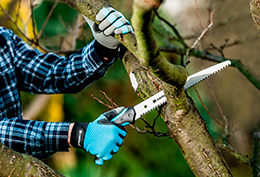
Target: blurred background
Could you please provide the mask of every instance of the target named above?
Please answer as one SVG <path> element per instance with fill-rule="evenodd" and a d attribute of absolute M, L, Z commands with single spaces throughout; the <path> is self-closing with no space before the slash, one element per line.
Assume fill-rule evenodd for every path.
<path fill-rule="evenodd" d="M 216 55 L 221 56 L 219 52 L 212 50 L 212 46 L 219 47 L 225 44 L 231 46 L 224 48 L 223 53 L 227 59 L 239 59 L 259 77 L 260 72 L 259 68 L 260 64 L 259 36 L 250 14 L 249 1 L 239 0 L 221 0 L 215 1 L 197 0 L 165 0 L 163 4 L 158 10 L 161 16 L 168 20 L 171 24 L 175 26 L 188 44 L 192 45 L 201 32 L 209 25 L 209 7 L 216 9 L 213 17 L 214 23 L 207 34 L 200 42 L 197 49 L 206 50 Z M 70 152 L 60 152 L 43 161 L 66 176 L 77 177 L 85 176 L 94 177 L 104 176 L 111 177 L 131 177 L 135 176 L 146 177 L 164 177 L 168 176 L 185 177 L 194 176 L 183 157 L 176 143 L 168 137 L 156 137 L 150 134 L 141 134 L 127 126 L 128 134 L 119 152 L 102 166 L 94 165 L 94 157 L 83 150 L 70 149 Z M 128 107 L 135 105 L 141 101 L 132 89 L 130 81 L 121 61 L 119 59 L 109 70 L 103 78 L 88 87 L 78 94 L 36 95 L 21 93 L 25 119 L 30 119 L 47 121 L 90 122 L 97 118 L 100 114 L 109 110 L 109 108 L 95 100 L 91 94 L 104 101 L 102 91 L 118 105 Z M 201 83 L 197 87 L 200 96 L 207 107 L 220 123 L 225 123 L 208 87 L 210 85 L 225 115 L 229 121 L 231 135 L 228 142 L 242 154 L 252 157 L 252 132 L 259 120 L 260 106 L 260 93 L 236 68 L 229 67 L 215 76 Z M 53 11 L 44 30 L 41 30 L 56 1 L 52 0 L 34 1 L 33 15 L 37 34 L 41 33 L 40 44 L 49 50 L 60 51 L 73 51 L 79 49 L 94 39 L 89 28 L 75 10 L 60 1 Z M 0 0 L 1 5 L 15 20 L 19 9 L 19 18 L 16 22 L 30 38 L 34 37 L 29 0 Z M 222 142 L 224 127 L 219 125 L 208 115 L 193 88 L 188 90 L 205 120 L 213 138 L 218 142 Z M 240 163 L 226 152 L 222 152 L 227 161 L 234 176 L 239 177 L 251 176 L 251 169 L 247 166 Z M 120 11 L 130 20 L 132 12 L 132 0 L 109 0 L 114 8 Z M 170 43 L 169 37 L 171 32 L 161 33 L 157 31 L 165 26 L 159 20 L 155 18 L 155 28 L 158 45 L 166 47 L 175 43 Z M 216 63 L 192 57 L 188 57 L 191 62 L 188 66 L 189 73 L 191 74 Z M 26 41 L 27 40 L 8 19 L 2 11 L 0 11 L 0 25 L 12 30 Z M 72 43 L 74 24 L 83 25 L 84 29 L 77 38 L 76 43 Z M 167 129 L 162 119 L 158 119 L 155 129 L 160 132 L 167 133 Z M 152 112 L 143 117 L 152 124 L 156 112 Z M 142 131 L 144 125 L 140 120 L 137 124 Z M 163 53 L 168 59 L 175 54 Z M 201 21 L 198 16 L 199 7 Z"/>

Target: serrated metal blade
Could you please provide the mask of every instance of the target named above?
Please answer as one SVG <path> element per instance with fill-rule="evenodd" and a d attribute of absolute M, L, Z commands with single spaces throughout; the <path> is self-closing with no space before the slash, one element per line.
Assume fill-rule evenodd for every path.
<path fill-rule="evenodd" d="M 219 63 L 220 64 L 217 64 L 205 69 L 198 72 L 189 76 L 187 79 L 186 84 L 185 83 L 184 88 L 185 90 L 191 87 L 204 80 L 220 71 L 230 65 L 231 63 L 228 59 L 227 61 Z"/>
<path fill-rule="evenodd" d="M 136 115 L 135 116 L 135 120 L 139 119 L 141 116 L 162 105 L 167 102 L 166 98 L 164 94 L 163 90 L 159 92 L 145 100 L 133 107 L 135 111 Z M 187 80 L 186 85 L 185 83 L 184 88 L 185 90 L 215 74 L 225 68 L 231 64 L 230 60 L 223 62 L 212 66 L 203 70 L 193 74 L 188 77 Z"/>
<path fill-rule="evenodd" d="M 161 91 L 159 92 L 145 100 L 133 107 L 135 111 L 136 114 L 135 119 L 136 120 L 138 119 L 143 115 L 158 107 L 163 104 L 167 101 L 163 91 Z"/>

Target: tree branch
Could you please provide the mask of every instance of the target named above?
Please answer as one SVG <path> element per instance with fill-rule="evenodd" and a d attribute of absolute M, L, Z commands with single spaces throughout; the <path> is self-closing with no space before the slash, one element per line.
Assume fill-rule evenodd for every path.
<path fill-rule="evenodd" d="M 232 146 L 219 143 L 217 143 L 218 148 L 224 150 L 234 157 L 241 163 L 248 165 L 250 165 L 250 159 L 247 157 L 241 154 L 235 149 Z"/>
<path fill-rule="evenodd" d="M 60 1 L 61 0 L 56 0 L 52 8 L 49 13 L 42 26 L 37 37 L 38 40 L 41 38 L 43 31 L 45 28 L 54 10 Z"/>
<path fill-rule="evenodd" d="M 185 84 L 187 78 L 187 74 L 185 69 L 181 66 L 173 65 L 164 57 L 159 53 L 159 49 L 155 40 L 154 37 L 152 25 L 153 19 L 153 8 L 159 6 L 161 2 L 154 0 L 146 1 L 140 0 L 134 2 L 134 9 L 132 19 L 131 21 L 136 34 L 137 42 L 138 60 L 154 74 L 163 81 L 170 84 L 180 87 Z"/>
<path fill-rule="evenodd" d="M 0 144 L 0 176 L 27 176 L 44 177 L 48 177 L 50 176 L 55 177 L 59 177 L 64 176 L 52 169 L 40 160 L 28 155 L 19 153 L 12 150 L 8 148 L 1 143 Z"/>

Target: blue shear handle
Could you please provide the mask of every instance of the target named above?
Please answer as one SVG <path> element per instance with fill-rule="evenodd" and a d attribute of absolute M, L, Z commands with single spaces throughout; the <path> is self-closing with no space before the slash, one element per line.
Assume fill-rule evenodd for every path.
<path fill-rule="evenodd" d="M 121 113 L 112 119 L 111 122 L 113 122 L 122 126 L 126 126 L 126 125 L 135 123 L 135 118 L 136 114 L 134 109 L 132 108 L 134 107 L 132 107 L 124 109 Z"/>

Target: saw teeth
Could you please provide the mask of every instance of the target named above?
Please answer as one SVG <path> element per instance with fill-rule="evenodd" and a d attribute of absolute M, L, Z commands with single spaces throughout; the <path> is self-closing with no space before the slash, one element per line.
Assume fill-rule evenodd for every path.
<path fill-rule="evenodd" d="M 205 80 L 211 76 L 219 72 L 227 67 L 231 64 L 230 60 L 229 63 L 223 66 L 217 70 L 216 70 L 213 72 L 209 74 L 200 80 L 196 83 L 194 83 L 187 87 L 188 88 L 192 87 L 197 84 L 204 80 Z"/>
<path fill-rule="evenodd" d="M 151 108 L 139 116 L 142 116 L 153 110 L 158 107 L 164 104 L 165 103 L 167 102 L 163 102 Z"/>

